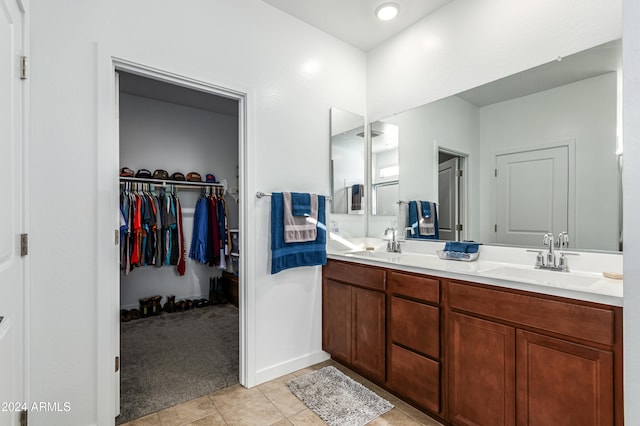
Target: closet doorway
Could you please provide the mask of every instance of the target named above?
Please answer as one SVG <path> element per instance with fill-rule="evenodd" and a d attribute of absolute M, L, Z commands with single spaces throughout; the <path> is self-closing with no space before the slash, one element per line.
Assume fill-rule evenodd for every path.
<path fill-rule="evenodd" d="M 116 74 L 120 181 L 120 284 L 119 293 L 121 320 L 119 340 L 120 354 L 119 424 L 207 394 L 239 382 L 240 321 L 238 297 L 240 213 L 239 199 L 240 105 L 238 100 L 218 94 L 179 85 L 120 69 Z"/>

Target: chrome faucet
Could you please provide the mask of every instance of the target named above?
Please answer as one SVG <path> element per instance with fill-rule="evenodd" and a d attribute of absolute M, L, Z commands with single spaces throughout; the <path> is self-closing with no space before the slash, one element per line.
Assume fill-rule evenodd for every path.
<path fill-rule="evenodd" d="M 397 229 L 394 225 L 390 227 L 386 228 L 384 234 L 387 235 L 391 232 L 391 238 L 387 244 L 387 252 L 399 253 L 401 252 L 401 248 L 400 244 L 405 241 L 400 241 L 396 239 Z"/>
<path fill-rule="evenodd" d="M 549 249 L 544 257 L 541 250 L 526 250 L 530 252 L 537 252 L 538 254 L 536 260 L 535 268 L 549 270 L 565 272 L 569 272 L 569 269 L 566 255 L 578 255 L 577 253 L 561 252 L 561 254 L 558 258 L 554 249 L 559 249 L 568 247 L 569 241 L 569 237 L 567 232 L 561 232 L 556 239 L 552 233 L 543 234 L 543 242 Z"/>

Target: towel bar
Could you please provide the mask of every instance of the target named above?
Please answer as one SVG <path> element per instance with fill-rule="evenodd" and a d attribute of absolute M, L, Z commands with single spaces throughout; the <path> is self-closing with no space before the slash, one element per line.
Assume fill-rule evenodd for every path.
<path fill-rule="evenodd" d="M 255 193 L 257 198 L 268 197 L 272 196 L 272 193 L 267 193 L 259 191 Z M 332 197 L 330 196 L 326 196 L 326 195 L 324 196 L 327 201 L 332 201 Z"/>

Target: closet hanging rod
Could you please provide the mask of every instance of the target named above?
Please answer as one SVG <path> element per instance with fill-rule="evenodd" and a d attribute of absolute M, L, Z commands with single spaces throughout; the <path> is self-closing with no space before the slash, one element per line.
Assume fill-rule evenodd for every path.
<path fill-rule="evenodd" d="M 214 187 L 222 188 L 225 186 L 221 183 L 205 182 L 179 181 L 173 180 L 168 180 L 150 179 L 130 177 L 120 177 L 120 184 L 123 184 L 124 182 L 145 183 L 153 184 L 165 187 L 168 185 L 172 185 L 181 188 L 191 188 Z"/>
<path fill-rule="evenodd" d="M 268 197 L 272 196 L 272 193 L 267 193 L 259 191 L 255 194 L 257 198 Z M 325 194 L 325 199 L 328 201 L 332 201 L 332 197 L 330 196 L 326 196 Z"/>

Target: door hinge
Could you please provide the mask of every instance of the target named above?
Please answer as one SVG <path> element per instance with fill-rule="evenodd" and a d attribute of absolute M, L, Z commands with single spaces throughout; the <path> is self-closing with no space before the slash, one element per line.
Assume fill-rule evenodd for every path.
<path fill-rule="evenodd" d="M 26 56 L 21 56 L 20 59 L 20 78 L 25 81 L 28 77 L 28 57 Z"/>
<path fill-rule="evenodd" d="M 456 228 L 455 226 L 456 231 L 462 231 L 463 229 L 463 225 L 461 224 L 456 224 Z"/>
<path fill-rule="evenodd" d="M 494 232 L 497 232 L 497 224 L 494 224 Z"/>
<path fill-rule="evenodd" d="M 119 245 L 120 233 L 118 229 L 116 229 L 115 232 L 115 237 L 114 241 L 115 245 Z"/>
<path fill-rule="evenodd" d="M 20 413 L 20 426 L 28 426 L 28 411 L 26 410 L 22 410 Z"/>
<path fill-rule="evenodd" d="M 115 359 L 115 372 L 117 373 L 119 371 L 120 367 L 120 360 L 119 356 L 116 356 Z"/>
<path fill-rule="evenodd" d="M 458 169 L 457 171 L 456 169 L 456 177 L 461 177 L 463 176 L 463 172 L 462 169 Z"/>
<path fill-rule="evenodd" d="M 20 235 L 20 250 L 21 256 L 25 256 L 28 255 L 28 234 L 25 233 Z"/>
<path fill-rule="evenodd" d="M 495 170 L 494 168 L 494 177 L 497 177 L 498 173 L 497 167 Z"/>

